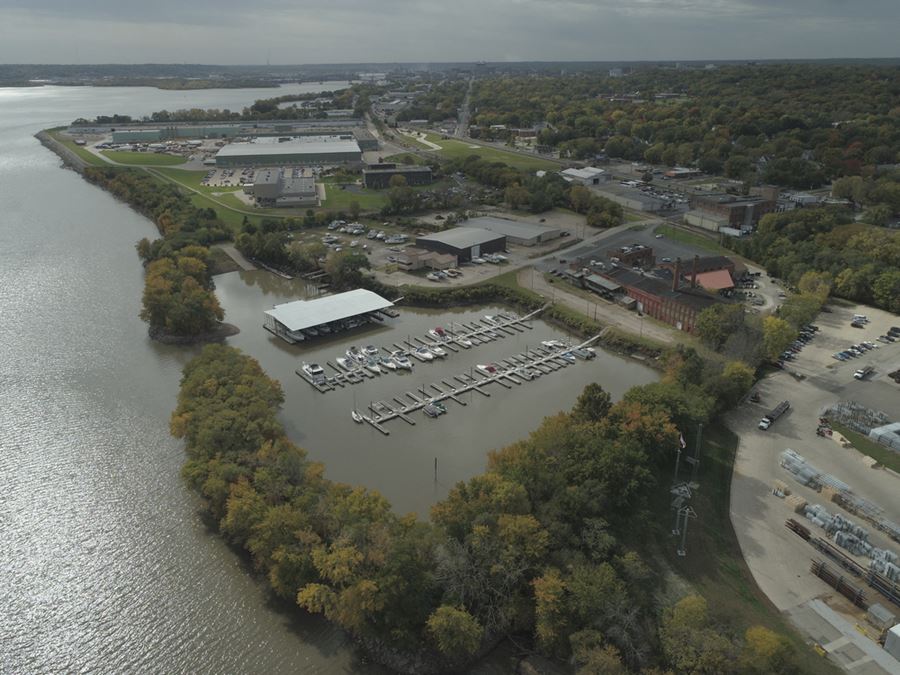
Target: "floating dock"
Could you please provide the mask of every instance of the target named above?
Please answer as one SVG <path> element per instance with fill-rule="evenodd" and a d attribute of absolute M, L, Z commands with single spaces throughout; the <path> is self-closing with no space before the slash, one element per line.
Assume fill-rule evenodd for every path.
<path fill-rule="evenodd" d="M 387 436 L 391 432 L 383 425 L 398 418 L 412 426 L 417 423 L 409 416 L 430 404 L 452 400 L 464 407 L 468 404 L 459 395 L 473 391 L 487 397 L 492 395 L 483 388 L 494 383 L 508 389 L 524 384 L 536 378 L 527 378 L 519 373 L 524 369 L 548 373 L 573 365 L 580 361 L 563 358 L 562 354 L 569 349 L 585 349 L 599 339 L 599 334 L 576 346 L 557 349 L 544 348 L 529 350 L 528 354 L 520 354 L 501 360 L 507 369 L 489 373 L 478 370 L 453 376 L 456 384 L 446 379 L 425 386 L 415 391 L 407 391 L 393 398 L 390 403 L 384 400 L 374 401 L 368 405 L 368 415 L 363 416 L 364 421 Z"/>
<path fill-rule="evenodd" d="M 432 360 L 443 359 L 460 352 L 490 342 L 523 333 L 533 328 L 528 322 L 544 311 L 549 304 L 522 317 L 500 313 L 489 318 L 487 316 L 472 322 L 451 324 L 455 330 L 444 330 L 446 337 L 441 341 L 430 335 L 422 336 L 409 336 L 394 343 L 389 347 L 382 346 L 382 350 L 388 354 L 395 350 L 408 352 L 411 358 L 423 362 L 429 362 L 427 358 L 416 353 L 416 349 L 423 348 L 428 349 L 439 347 L 448 353 L 436 357 Z M 356 384 L 391 371 L 383 367 L 376 373 L 359 363 L 348 368 L 339 367 L 330 361 L 325 364 L 335 372 L 322 378 L 314 379 L 299 369 L 295 372 L 321 393 L 326 393 L 337 388 Z M 386 310 L 379 310 L 390 317 Z"/>

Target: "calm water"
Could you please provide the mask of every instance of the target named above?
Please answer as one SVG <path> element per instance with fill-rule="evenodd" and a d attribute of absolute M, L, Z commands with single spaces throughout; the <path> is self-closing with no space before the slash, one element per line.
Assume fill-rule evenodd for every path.
<path fill-rule="evenodd" d="M 473 322 L 502 308 L 467 308 L 455 312 L 401 309 L 401 317 L 343 335 L 321 338 L 292 347 L 262 328 L 262 311 L 276 304 L 300 298 L 306 293 L 302 281 L 289 282 L 263 271 L 233 273 L 216 277 L 217 293 L 229 319 L 243 330 L 229 342 L 257 358 L 270 375 L 280 380 L 285 390 L 284 421 L 291 437 L 308 450 L 312 458 L 325 461 L 330 477 L 380 490 L 400 512 L 415 511 L 426 517 L 430 504 L 444 497 L 452 485 L 484 470 L 487 451 L 510 444 L 537 426 L 543 417 L 571 407 L 584 386 L 597 380 L 618 399 L 628 387 L 656 379 L 653 371 L 602 351 L 595 360 L 578 363 L 508 391 L 499 385 L 488 386 L 489 399 L 473 392 L 465 395 L 466 407 L 448 401 L 448 414 L 435 420 L 416 412 L 414 428 L 399 419 L 387 423 L 392 435 L 386 436 L 367 425 L 357 426 L 349 417 L 355 401 L 361 410 L 374 401 L 390 399 L 469 371 L 477 364 L 492 362 L 540 345 L 540 341 L 567 336 L 543 322 L 532 322 L 533 329 L 455 354 L 448 350 L 448 357 L 429 364 L 416 362 L 412 373 L 388 373 L 355 386 L 321 394 L 294 373 L 303 360 L 322 364 L 344 354 L 351 345 L 389 346 L 410 336 L 422 336 L 437 325 L 449 326 L 450 322 Z M 438 484 L 434 483 L 434 458 L 438 458 Z"/>
<path fill-rule="evenodd" d="M 133 243 L 157 232 L 149 222 L 67 170 L 30 136 L 40 129 L 99 114 L 142 114 L 181 107 L 239 108 L 276 93 L 271 89 L 168 92 L 139 88 L 50 88 L 0 89 L 0 484 L 0 672 L 366 673 L 342 634 L 325 623 L 272 608 L 238 557 L 207 531 L 178 475 L 184 454 L 166 429 L 182 367 L 194 352 L 151 343 L 138 316 L 142 279 Z M 350 390 L 320 396 L 292 373 L 301 358 L 332 359 L 346 347 L 341 340 L 306 350 L 276 343 L 261 327 L 261 309 L 297 296 L 298 288 L 260 273 L 236 273 L 216 279 L 229 319 L 243 330 L 232 342 L 260 359 L 269 373 L 283 382 L 287 395 L 283 418 L 292 436 L 327 466 L 330 477 L 379 489 L 401 509 L 422 512 L 454 482 L 483 470 L 485 451 L 525 434 L 542 415 L 569 406 L 583 384 L 595 377 L 616 394 L 632 383 L 652 380 L 651 372 L 611 357 L 572 367 L 512 392 L 502 392 L 433 422 L 424 418 L 414 428 L 395 421 L 389 439 L 349 423 Z M 430 380 L 423 366 L 411 377 L 390 376 L 356 389 L 358 399 L 392 397 Z M 447 373 L 525 349 L 512 338 L 432 368 Z M 359 341 L 382 343 L 392 333 L 421 332 L 445 319 L 407 311 L 392 327 L 364 335 Z M 554 332 L 540 323 L 527 340 Z M 440 462 L 439 485 L 433 485 L 433 457 Z"/>

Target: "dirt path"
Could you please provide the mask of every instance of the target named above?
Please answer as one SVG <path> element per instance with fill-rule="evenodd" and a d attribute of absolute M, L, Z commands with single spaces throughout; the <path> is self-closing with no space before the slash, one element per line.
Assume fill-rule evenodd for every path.
<path fill-rule="evenodd" d="M 517 282 L 524 288 L 531 288 L 536 292 L 552 300 L 561 302 L 571 309 L 588 315 L 607 325 L 616 327 L 636 335 L 644 336 L 667 344 L 675 342 L 674 330 L 659 325 L 648 318 L 644 320 L 635 313 L 615 305 L 597 296 L 595 300 L 588 300 L 567 291 L 563 284 L 549 284 L 543 274 L 530 268 L 525 268 L 518 271 Z"/>

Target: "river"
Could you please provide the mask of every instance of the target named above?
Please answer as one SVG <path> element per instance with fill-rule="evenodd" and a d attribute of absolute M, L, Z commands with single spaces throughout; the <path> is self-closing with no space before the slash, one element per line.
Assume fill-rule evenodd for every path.
<path fill-rule="evenodd" d="M 143 274 L 133 248 L 138 238 L 156 236 L 154 225 L 67 169 L 31 136 L 40 129 L 99 114 L 146 115 L 155 110 L 194 107 L 241 109 L 259 97 L 337 87 L 327 83 L 270 89 L 173 92 L 144 88 L 48 87 L 0 90 L 0 489 L 0 672 L 340 673 L 377 671 L 362 664 L 342 633 L 321 620 L 271 605 L 262 587 L 233 552 L 199 520 L 196 501 L 179 478 L 184 450 L 168 433 L 168 417 L 174 405 L 181 369 L 195 351 L 152 343 L 138 315 Z M 569 406 L 583 383 L 596 376 L 615 393 L 654 376 L 648 370 L 606 355 L 589 366 L 580 364 L 513 392 L 503 392 L 434 421 L 423 418 L 414 429 L 395 425 L 389 440 L 349 423 L 352 392 L 315 393 L 292 372 L 299 358 L 333 358 L 344 343 L 337 341 L 306 349 L 283 347 L 261 329 L 261 309 L 296 296 L 296 290 L 262 273 L 233 273 L 216 279 L 229 320 L 243 329 L 231 342 L 259 358 L 269 373 L 284 382 L 287 398 L 283 418 L 291 436 L 327 465 L 329 477 L 381 490 L 400 509 L 422 513 L 456 481 L 482 471 L 485 451 L 524 435 L 545 414 Z M 421 331 L 444 318 L 406 310 L 393 329 L 376 329 L 366 340 L 381 341 L 390 332 Z M 396 395 L 427 378 L 386 379 L 358 388 L 357 397 Z M 539 322 L 532 336 L 505 340 L 482 354 L 486 360 L 521 351 L 526 341 L 556 332 Z M 458 355 L 440 368 L 460 372 L 474 359 Z M 433 457 L 439 457 L 439 484 L 433 481 Z"/>

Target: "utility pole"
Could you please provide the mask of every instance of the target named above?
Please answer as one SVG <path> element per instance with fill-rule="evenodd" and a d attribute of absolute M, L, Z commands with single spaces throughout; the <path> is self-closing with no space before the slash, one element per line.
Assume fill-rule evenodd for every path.
<path fill-rule="evenodd" d="M 703 424 L 700 422 L 698 429 L 698 433 L 695 450 L 695 453 L 692 464 L 693 465 L 692 470 L 691 483 L 696 483 L 696 481 L 700 459 L 701 441 L 703 428 Z"/>
<path fill-rule="evenodd" d="M 686 540 L 688 520 L 692 518 L 696 518 L 697 516 L 696 512 L 689 506 L 685 506 L 678 512 L 683 515 L 682 536 L 681 542 L 676 554 L 680 557 L 686 557 Z"/>
<path fill-rule="evenodd" d="M 436 456 L 434 459 L 434 480 L 435 488 L 437 485 L 437 480 L 438 464 L 438 460 Z"/>

